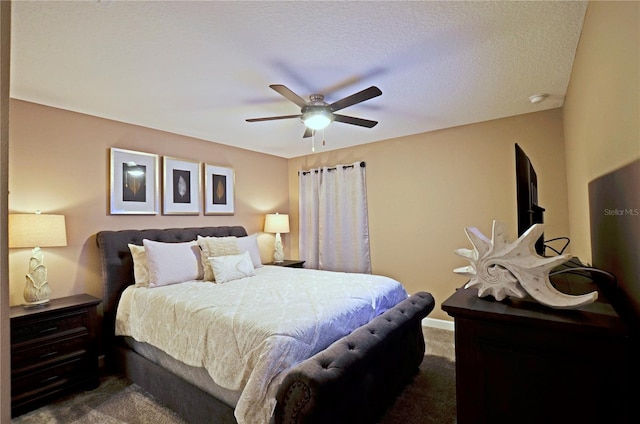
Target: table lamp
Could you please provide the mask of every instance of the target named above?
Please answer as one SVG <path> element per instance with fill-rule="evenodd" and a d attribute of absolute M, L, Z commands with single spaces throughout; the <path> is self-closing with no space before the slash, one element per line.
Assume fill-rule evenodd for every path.
<path fill-rule="evenodd" d="M 29 263 L 29 271 L 26 277 L 26 285 L 24 291 L 25 307 L 30 307 L 43 305 L 50 301 L 50 287 L 47 280 L 47 270 L 43 262 L 44 257 L 41 247 L 58 247 L 67 245 L 65 219 L 64 215 L 41 214 L 38 210 L 35 214 L 10 214 L 8 222 L 9 234 L 9 248 L 33 248 Z"/>
<path fill-rule="evenodd" d="M 289 233 L 289 218 L 288 214 L 282 214 L 277 213 L 273 214 L 267 214 L 265 221 L 264 231 L 268 233 L 276 233 L 275 239 L 274 262 L 276 263 L 280 263 L 284 262 L 284 258 L 283 247 L 280 233 Z"/>

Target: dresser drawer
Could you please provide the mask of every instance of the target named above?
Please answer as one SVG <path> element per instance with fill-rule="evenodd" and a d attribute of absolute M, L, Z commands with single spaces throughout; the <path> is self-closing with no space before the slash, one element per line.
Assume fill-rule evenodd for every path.
<path fill-rule="evenodd" d="M 87 314 L 85 310 L 79 310 L 57 315 L 50 316 L 40 319 L 34 319 L 22 320 L 16 323 L 12 322 L 11 331 L 11 336 L 12 344 L 18 344 L 24 341 L 53 335 L 67 331 L 82 328 L 86 329 L 87 325 Z"/>
<path fill-rule="evenodd" d="M 12 349 L 11 354 L 11 365 L 12 373 L 20 373 L 28 371 L 31 368 L 58 360 L 66 355 L 74 353 L 80 354 L 84 353 L 88 342 L 89 333 L 84 328 L 65 337 L 56 338 L 50 339 L 44 342 L 30 343 L 23 343 L 21 347 Z"/>

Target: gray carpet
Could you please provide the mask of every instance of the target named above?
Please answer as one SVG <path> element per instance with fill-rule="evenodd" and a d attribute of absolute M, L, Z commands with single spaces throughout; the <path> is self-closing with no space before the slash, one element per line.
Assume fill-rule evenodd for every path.
<path fill-rule="evenodd" d="M 99 387 L 94 390 L 79 393 L 13 419 L 11 424 L 183 424 L 187 424 L 174 413 L 161 405 L 150 395 L 138 386 L 120 377 L 109 376 L 102 379 Z M 455 387 L 455 356 L 453 332 L 445 330 L 424 327 L 424 331 L 427 347 L 425 357 L 415 378 L 398 397 L 378 424 L 452 424 L 456 422 Z"/>
<path fill-rule="evenodd" d="M 453 331 L 424 327 L 423 332 L 425 336 L 426 350 L 424 359 L 415 378 L 404 390 L 382 418 L 378 424 L 454 424 L 456 420 L 455 375 L 455 358 L 454 335 Z"/>

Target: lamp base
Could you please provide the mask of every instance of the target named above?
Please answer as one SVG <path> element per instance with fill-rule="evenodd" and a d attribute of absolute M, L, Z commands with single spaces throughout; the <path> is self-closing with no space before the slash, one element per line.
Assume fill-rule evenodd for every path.
<path fill-rule="evenodd" d="M 280 233 L 276 233 L 275 240 L 275 248 L 273 258 L 274 256 L 274 262 L 276 263 L 280 263 L 284 262 L 284 258 L 283 247 L 281 239 Z"/>
<path fill-rule="evenodd" d="M 51 290 L 48 282 L 47 281 L 47 270 L 43 262 L 43 253 L 39 247 L 33 249 L 29 264 L 29 271 L 26 277 L 26 284 L 23 292 L 23 296 L 25 301 L 25 305 L 41 306 L 49 301 Z"/>
<path fill-rule="evenodd" d="M 23 307 L 27 309 L 30 308 L 37 308 L 45 306 L 48 302 L 49 304 L 50 299 L 46 299 L 44 300 L 40 300 L 40 301 L 24 303 L 23 306 Z"/>

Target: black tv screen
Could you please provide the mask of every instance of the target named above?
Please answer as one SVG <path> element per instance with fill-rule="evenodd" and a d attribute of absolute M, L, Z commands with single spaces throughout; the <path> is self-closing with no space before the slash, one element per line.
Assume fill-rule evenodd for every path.
<path fill-rule="evenodd" d="M 529 158 L 520 146 L 516 142 L 515 147 L 516 177 L 517 205 L 518 237 L 525 233 L 533 224 L 543 224 L 543 214 L 545 209 L 540 206 L 538 202 L 538 192 L 537 175 Z M 544 236 L 542 235 L 536 242 L 536 251 L 539 255 L 544 256 Z"/>

